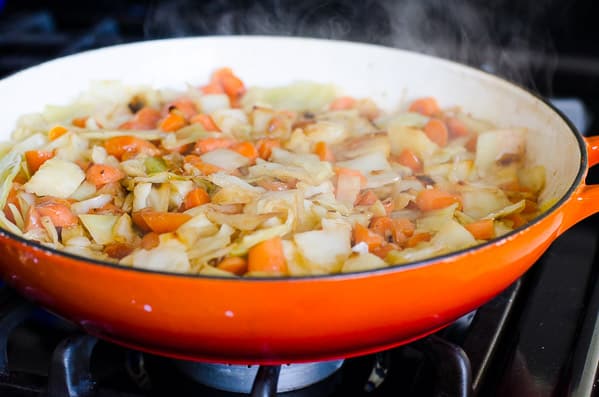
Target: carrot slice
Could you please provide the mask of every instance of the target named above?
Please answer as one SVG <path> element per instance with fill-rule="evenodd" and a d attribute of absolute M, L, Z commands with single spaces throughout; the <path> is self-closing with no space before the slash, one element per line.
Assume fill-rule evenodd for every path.
<path fill-rule="evenodd" d="M 184 157 L 184 162 L 190 164 L 196 168 L 200 171 L 205 175 L 209 175 L 218 172 L 223 170 L 217 166 L 207 163 L 202 161 L 200 157 L 196 155 L 188 155 Z"/>
<path fill-rule="evenodd" d="M 240 276 L 246 273 L 248 269 L 248 262 L 245 258 L 239 257 L 229 257 L 222 260 L 217 266 L 217 268 L 221 269 Z"/>
<path fill-rule="evenodd" d="M 444 208 L 455 203 L 459 203 L 460 201 L 459 197 L 453 194 L 441 190 L 436 188 L 431 189 L 425 189 L 419 192 L 416 198 L 416 206 L 423 211 L 429 211 Z"/>
<path fill-rule="evenodd" d="M 62 227 L 75 225 L 79 222 L 77 216 L 72 213 L 70 209 L 70 203 L 66 200 L 50 197 L 43 197 L 37 205 L 35 205 L 37 211 L 41 217 L 46 216 L 50 218 L 55 227 Z"/>
<path fill-rule="evenodd" d="M 188 124 L 185 118 L 181 112 L 172 111 L 159 123 L 159 127 L 162 131 L 169 132 L 174 132 L 182 128 Z"/>
<path fill-rule="evenodd" d="M 423 233 L 419 233 L 415 234 L 406 241 L 405 245 L 407 248 L 411 248 L 417 246 L 419 243 L 429 241 L 432 237 L 433 236 L 429 233 L 425 232 Z"/>
<path fill-rule="evenodd" d="M 208 152 L 218 149 L 228 148 L 232 146 L 235 142 L 235 140 L 228 138 L 206 138 L 196 142 L 195 147 L 195 151 L 202 154 Z"/>
<path fill-rule="evenodd" d="M 451 137 L 460 137 L 469 135 L 469 131 L 466 125 L 459 119 L 454 117 L 449 117 L 446 121 L 447 126 L 449 130 Z"/>
<path fill-rule="evenodd" d="M 151 155 L 156 155 L 161 152 L 150 142 L 133 136 L 117 136 L 106 140 L 104 145 L 107 153 L 120 159 L 127 153 L 131 154 L 144 153 Z"/>
<path fill-rule="evenodd" d="M 370 252 L 372 252 L 384 244 L 385 240 L 383 236 L 376 233 L 372 231 L 358 223 L 355 224 L 353 231 L 353 239 L 356 244 L 363 242 L 367 244 Z"/>
<path fill-rule="evenodd" d="M 44 163 L 48 160 L 54 157 L 54 153 L 45 151 L 35 150 L 25 151 L 25 158 L 29 172 L 32 174 L 36 172 L 41 166 Z"/>
<path fill-rule="evenodd" d="M 186 196 L 184 200 L 183 205 L 184 210 L 186 210 L 206 203 L 210 202 L 210 197 L 204 189 L 200 188 L 196 188 L 189 192 Z"/>
<path fill-rule="evenodd" d="M 105 184 L 118 181 L 124 178 L 125 174 L 120 170 L 118 168 L 103 164 L 93 164 L 87 169 L 86 174 L 86 180 L 92 183 L 98 187 Z"/>
<path fill-rule="evenodd" d="M 427 97 L 421 98 L 415 100 L 409 107 L 409 111 L 418 113 L 422 114 L 426 116 L 431 116 L 436 114 L 440 112 L 440 108 L 435 98 L 431 97 Z"/>
<path fill-rule="evenodd" d="M 287 265 L 283 249 L 281 237 L 276 237 L 271 239 L 263 241 L 250 248 L 248 255 L 248 270 L 251 272 L 269 272 L 285 274 L 287 273 Z"/>
<path fill-rule="evenodd" d="M 225 67 L 217 70 L 213 74 L 211 80 L 211 84 L 218 83 L 222 88 L 224 92 L 228 95 L 232 102 L 236 102 L 245 92 L 245 88 L 244 84 L 241 79 L 234 75 L 230 68 Z"/>
<path fill-rule="evenodd" d="M 118 129 L 143 130 L 156 129 L 157 124 L 161 117 L 160 111 L 156 109 L 148 107 L 144 107 L 135 113 L 132 119 L 120 125 Z"/>
<path fill-rule="evenodd" d="M 342 96 L 344 97 L 339 97 L 332 101 L 329 107 L 330 110 L 345 110 L 353 108 L 356 104 L 356 100 L 352 97 L 346 96 Z"/>
<path fill-rule="evenodd" d="M 190 123 L 195 124 L 201 124 L 207 132 L 208 131 L 212 132 L 216 132 L 220 131 L 218 127 L 210 116 L 205 114 L 196 114 L 196 115 L 190 118 Z"/>
<path fill-rule="evenodd" d="M 473 222 L 464 226 L 477 240 L 487 240 L 493 238 L 495 234 L 494 229 L 494 222 L 490 218 L 485 220 L 481 220 Z"/>
<path fill-rule="evenodd" d="M 173 232 L 190 219 L 191 219 L 191 215 L 182 213 L 151 211 L 141 211 L 140 215 L 143 220 L 151 231 L 158 233 L 162 233 Z"/>
<path fill-rule="evenodd" d="M 58 138 L 68 132 L 68 129 L 62 126 L 58 125 L 49 130 L 48 135 L 48 139 L 52 141 Z"/>
<path fill-rule="evenodd" d="M 248 141 L 236 143 L 231 146 L 231 149 L 244 156 L 251 160 L 252 165 L 258 157 L 258 151 L 254 145 L 254 144 Z"/>
<path fill-rule="evenodd" d="M 408 149 L 404 149 L 400 154 L 397 159 L 398 163 L 407 167 L 411 169 L 415 173 L 421 172 L 423 168 L 422 163 L 418 156 L 415 153 Z"/>
<path fill-rule="evenodd" d="M 314 153 L 319 156 L 320 160 L 322 161 L 335 162 L 335 157 L 332 151 L 325 142 L 320 141 L 315 144 L 314 149 Z"/>
<path fill-rule="evenodd" d="M 438 119 L 431 119 L 424 127 L 424 131 L 430 140 L 436 143 L 440 146 L 446 146 L 448 142 L 449 133 L 447 127 L 443 121 Z"/>
<path fill-rule="evenodd" d="M 88 117 L 86 116 L 84 117 L 74 118 L 71 123 L 75 126 L 81 128 L 85 128 L 87 123 Z"/>
<path fill-rule="evenodd" d="M 267 139 L 262 139 L 258 141 L 256 145 L 260 158 L 267 160 L 270 158 L 273 148 L 277 148 L 281 147 L 281 143 L 279 139 L 265 138 Z"/>

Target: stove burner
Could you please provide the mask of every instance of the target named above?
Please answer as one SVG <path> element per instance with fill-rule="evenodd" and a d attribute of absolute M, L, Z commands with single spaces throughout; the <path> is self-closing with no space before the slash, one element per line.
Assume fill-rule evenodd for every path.
<path fill-rule="evenodd" d="M 196 381 L 207 386 L 224 391 L 240 393 L 249 393 L 253 390 L 255 380 L 259 371 L 259 365 L 242 365 L 214 364 L 186 361 L 175 361 L 177 366 L 187 375 Z M 344 360 L 335 360 L 333 361 L 282 365 L 279 374 L 277 388 L 277 393 L 286 392 L 303 388 L 316 383 L 330 376 L 342 366 Z"/>

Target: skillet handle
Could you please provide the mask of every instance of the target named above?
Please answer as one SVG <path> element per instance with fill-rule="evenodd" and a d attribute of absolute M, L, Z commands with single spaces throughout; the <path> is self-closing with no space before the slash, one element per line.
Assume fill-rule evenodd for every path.
<path fill-rule="evenodd" d="M 592 215 L 599 212 L 599 184 L 595 185 L 588 185 L 583 182 L 574 193 L 569 201 L 565 206 L 564 217 L 563 221 L 558 233 L 560 235 L 566 230 L 575 224 Z M 587 148 L 588 161 L 589 167 L 599 164 L 599 136 L 584 137 Z"/>
<path fill-rule="evenodd" d="M 599 135 L 596 136 L 586 137 L 584 139 L 586 143 L 587 147 L 587 152 L 588 156 L 589 168 L 599 163 Z"/>

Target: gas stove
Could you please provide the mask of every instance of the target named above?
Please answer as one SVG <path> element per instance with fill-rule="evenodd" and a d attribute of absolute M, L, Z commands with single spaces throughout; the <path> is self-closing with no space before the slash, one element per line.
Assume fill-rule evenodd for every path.
<path fill-rule="evenodd" d="M 0 396 L 237 396 L 244 394 L 259 396 L 398 396 L 599 396 L 599 254 L 599 216 L 594 216 L 577 225 L 560 237 L 526 275 L 490 302 L 434 335 L 404 346 L 372 355 L 321 363 L 289 364 L 278 366 L 246 366 L 179 361 L 131 350 L 89 336 L 74 325 L 28 302 L 6 286 L 0 287 Z M 0 77 L 52 58 L 102 46 L 157 37 L 144 23 L 160 14 L 161 3 L 123 2 L 113 7 L 99 1 L 92 12 L 81 13 L 81 5 L 71 8 L 59 1 L 53 10 L 31 0 L 14 5 L 10 1 L 0 18 Z M 552 84 L 553 102 L 584 132 L 597 128 L 598 101 L 588 94 L 596 80 L 591 67 L 576 68 L 588 58 L 567 56 L 566 67 L 556 71 L 564 80 Z M 299 22 L 322 21 L 316 14 L 306 12 Z M 215 33 L 210 26 L 200 24 L 195 34 Z M 539 79 L 533 79 L 537 88 L 542 87 L 547 75 L 541 70 Z M 217 14 L 225 2 L 215 2 L 208 11 Z M 589 182 L 599 182 L 599 173 L 590 171 Z M 238 16 L 226 14 L 231 26 L 235 26 Z M 332 11 L 332 6 L 327 2 L 319 12 Z M 476 64 L 493 71 L 493 66 Z M 583 77 L 589 84 L 579 84 Z"/>

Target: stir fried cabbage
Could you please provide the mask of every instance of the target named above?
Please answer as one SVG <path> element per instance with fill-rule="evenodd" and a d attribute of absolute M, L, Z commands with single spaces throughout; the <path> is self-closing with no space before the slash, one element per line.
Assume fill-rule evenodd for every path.
<path fill-rule="evenodd" d="M 336 86 L 311 82 L 297 82 L 281 87 L 254 87 L 246 90 L 244 82 L 227 67 L 215 71 L 207 84 L 188 87 L 186 91 L 158 90 L 143 86 L 129 87 L 117 82 L 98 82 L 71 104 L 60 106 L 48 105 L 41 113 L 21 116 L 10 141 L 0 144 L 0 227 L 55 249 L 135 268 L 219 277 L 286 277 L 367 271 L 408 263 L 467 248 L 501 236 L 534 220 L 549 204 L 537 202 L 546 180 L 544 167 L 527 162 L 525 128 L 502 128 L 478 119 L 454 107 L 443 110 L 432 97 L 415 99 L 409 106 L 390 111 L 378 107 L 371 99 L 342 96 Z"/>

